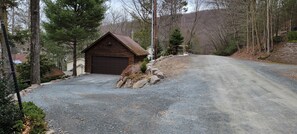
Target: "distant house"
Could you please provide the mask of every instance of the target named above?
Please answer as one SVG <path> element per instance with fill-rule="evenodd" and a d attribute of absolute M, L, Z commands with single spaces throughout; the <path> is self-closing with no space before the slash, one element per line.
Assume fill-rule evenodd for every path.
<path fill-rule="evenodd" d="M 12 58 L 14 63 L 17 64 L 25 63 L 27 60 L 27 55 L 25 54 L 12 54 Z"/>
<path fill-rule="evenodd" d="M 83 58 L 78 58 L 77 61 L 77 68 L 76 66 L 77 71 L 77 75 L 80 75 L 85 74 L 85 59 Z M 69 61 L 67 64 L 67 72 L 72 72 L 73 68 L 73 61 Z"/>
<path fill-rule="evenodd" d="M 89 73 L 108 74 L 115 74 L 117 75 L 121 74 L 124 69 L 129 65 L 140 62 L 141 61 L 145 58 L 146 58 L 149 53 L 145 50 L 137 43 L 130 38 L 131 37 L 119 35 L 108 32 L 88 47 L 82 51 L 85 55 L 85 71 Z"/>

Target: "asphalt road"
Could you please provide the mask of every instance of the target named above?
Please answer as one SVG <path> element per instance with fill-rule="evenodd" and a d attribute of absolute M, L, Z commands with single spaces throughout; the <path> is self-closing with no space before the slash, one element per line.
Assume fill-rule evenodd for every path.
<path fill-rule="evenodd" d="M 118 77 L 107 75 L 88 75 L 60 82 L 55 84 L 43 86 L 24 98 L 27 101 L 32 101 L 45 110 L 50 127 L 58 133 L 89 134 L 115 134 L 119 133 L 140 134 L 214 134 L 251 133 L 255 134 L 260 133 L 279 133 L 292 134 L 297 133 L 297 82 L 281 76 L 279 73 L 293 69 L 297 69 L 297 66 L 293 66 L 278 64 L 272 64 L 238 60 L 226 57 L 208 56 L 192 56 L 184 58 L 191 58 L 191 62 L 186 72 L 181 75 L 169 78 L 156 85 L 137 90 L 133 89 L 116 89 L 114 85 Z"/>

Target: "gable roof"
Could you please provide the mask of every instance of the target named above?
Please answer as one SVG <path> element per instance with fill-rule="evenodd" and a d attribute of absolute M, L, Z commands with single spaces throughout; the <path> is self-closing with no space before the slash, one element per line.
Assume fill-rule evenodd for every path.
<path fill-rule="evenodd" d="M 133 53 L 138 56 L 144 56 L 150 54 L 145 50 L 137 43 L 129 37 L 127 36 L 120 35 L 114 34 L 110 32 L 108 32 L 93 43 L 88 47 L 81 52 L 84 53 L 86 52 L 94 46 L 103 39 L 109 35 L 110 35 L 120 42 L 123 45 L 127 48 Z"/>

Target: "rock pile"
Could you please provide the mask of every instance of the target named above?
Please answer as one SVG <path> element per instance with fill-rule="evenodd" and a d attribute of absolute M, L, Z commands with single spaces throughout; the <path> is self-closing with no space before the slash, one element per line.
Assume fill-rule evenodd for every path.
<path fill-rule="evenodd" d="M 145 86 L 146 85 L 152 85 L 158 83 L 160 80 L 165 78 L 165 76 L 163 72 L 162 72 L 158 69 L 154 67 L 152 62 L 151 62 L 147 64 L 147 69 L 145 73 L 142 73 L 140 70 L 140 66 L 139 64 L 133 65 L 128 66 L 123 72 L 121 75 L 121 77 L 118 81 L 116 85 L 117 88 L 132 88 L 136 89 L 137 88 L 141 88 Z"/>

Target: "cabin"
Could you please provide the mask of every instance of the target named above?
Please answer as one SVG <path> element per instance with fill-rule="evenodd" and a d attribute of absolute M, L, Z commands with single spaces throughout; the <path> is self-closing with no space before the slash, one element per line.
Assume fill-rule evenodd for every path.
<path fill-rule="evenodd" d="M 85 72 L 89 73 L 102 74 L 109 74 L 120 75 L 125 68 L 130 65 L 143 61 L 144 57 L 145 59 L 149 53 L 145 50 L 137 43 L 129 37 L 127 36 L 119 35 L 109 32 L 108 32 L 100 38 L 93 43 L 88 47 L 81 52 L 85 54 Z"/>

